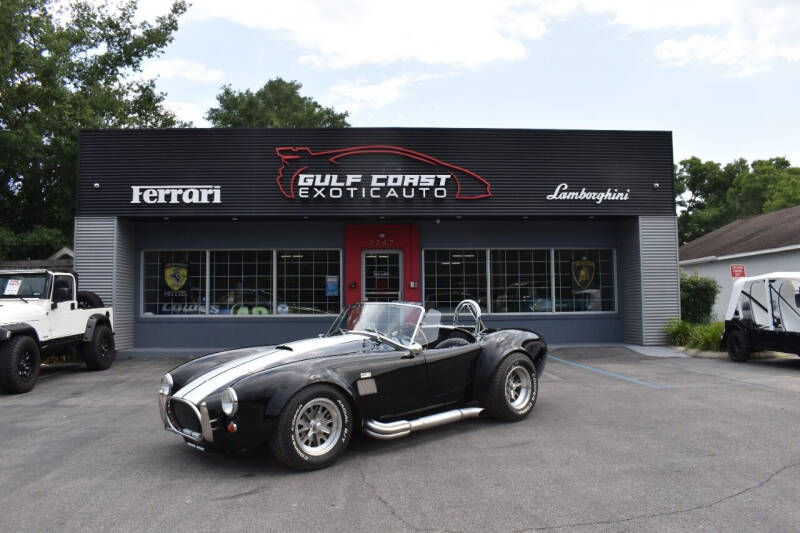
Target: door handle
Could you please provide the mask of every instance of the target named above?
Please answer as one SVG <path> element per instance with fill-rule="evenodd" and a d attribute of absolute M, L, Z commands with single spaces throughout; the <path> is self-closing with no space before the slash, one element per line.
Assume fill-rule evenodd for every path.
<path fill-rule="evenodd" d="M 401 359 L 413 359 L 415 358 L 415 354 L 409 352 L 401 357 Z"/>

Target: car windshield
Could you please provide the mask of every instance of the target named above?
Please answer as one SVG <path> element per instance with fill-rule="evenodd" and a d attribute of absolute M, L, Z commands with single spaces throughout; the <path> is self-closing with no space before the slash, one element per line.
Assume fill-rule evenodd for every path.
<path fill-rule="evenodd" d="M 36 273 L 0 273 L 0 298 L 46 298 L 45 293 L 49 274 L 42 272 Z"/>
<path fill-rule="evenodd" d="M 351 331 L 362 332 L 378 333 L 403 346 L 410 346 L 424 309 L 420 306 L 395 303 L 356 303 L 345 308 L 336 319 L 328 332 L 329 336 Z"/>

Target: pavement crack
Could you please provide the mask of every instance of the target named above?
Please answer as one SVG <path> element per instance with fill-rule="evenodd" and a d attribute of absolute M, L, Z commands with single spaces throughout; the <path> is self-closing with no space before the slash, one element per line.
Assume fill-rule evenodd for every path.
<path fill-rule="evenodd" d="M 358 464 L 358 471 L 364 484 L 371 490 L 372 494 L 389 512 L 393 517 L 409 528 L 414 531 L 423 531 L 403 518 L 399 513 L 395 507 L 390 504 L 388 500 L 383 497 L 378 491 L 376 486 L 368 480 L 361 464 Z"/>
<path fill-rule="evenodd" d="M 679 509 L 671 511 L 638 515 L 624 518 L 599 521 L 569 523 L 516 530 L 514 533 L 520 533 L 528 531 L 541 531 L 554 530 L 572 527 L 580 527 L 606 525 L 618 524 L 636 520 L 657 518 L 682 514 L 704 509 L 708 509 L 762 487 L 770 482 L 776 477 L 786 471 L 800 466 L 800 462 L 796 462 L 785 466 L 773 472 L 763 480 L 755 484 L 711 502 L 683 509 Z"/>

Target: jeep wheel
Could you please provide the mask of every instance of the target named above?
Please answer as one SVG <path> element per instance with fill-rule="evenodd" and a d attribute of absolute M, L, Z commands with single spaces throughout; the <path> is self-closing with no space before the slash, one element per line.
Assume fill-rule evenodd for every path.
<path fill-rule="evenodd" d="M 526 418 L 534 406 L 538 395 L 538 382 L 533 364 L 527 356 L 519 353 L 515 353 L 506 357 L 498 366 L 490 382 L 486 395 L 485 406 L 487 414 L 493 418 L 508 421 L 517 421 Z"/>
<path fill-rule="evenodd" d="M 82 344 L 81 351 L 83 359 L 89 369 L 94 370 L 104 370 L 108 368 L 112 365 L 116 352 L 114 346 L 114 339 L 111 329 L 105 325 L 99 325 L 95 328 L 93 338 L 89 341 Z"/>
<path fill-rule="evenodd" d="M 86 291 L 78 291 L 77 298 L 78 308 L 83 309 L 102 308 L 103 304 L 102 299 L 96 294 L 92 292 Z"/>
<path fill-rule="evenodd" d="M 0 345 L 0 389 L 8 393 L 24 393 L 30 391 L 37 382 L 40 370 L 40 353 L 38 345 L 34 339 L 27 336 L 21 335 L 12 338 Z"/>
<path fill-rule="evenodd" d="M 730 332 L 727 338 L 727 348 L 730 359 L 736 362 L 745 362 L 750 358 L 751 351 L 744 332 L 740 330 L 735 330 Z"/>
<path fill-rule="evenodd" d="M 292 468 L 303 470 L 319 469 L 331 465 L 347 448 L 353 429 L 353 412 L 348 399 L 336 389 L 327 385 L 315 385 L 302 390 L 289 400 L 282 411 L 275 429 L 268 443 L 275 457 L 282 463 Z"/>

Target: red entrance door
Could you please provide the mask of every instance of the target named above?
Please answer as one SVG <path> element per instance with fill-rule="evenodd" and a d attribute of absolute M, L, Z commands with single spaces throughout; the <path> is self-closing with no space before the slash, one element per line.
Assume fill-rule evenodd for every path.
<path fill-rule="evenodd" d="M 418 228 L 415 224 L 379 224 L 377 225 L 347 225 L 345 230 L 346 234 L 345 255 L 345 296 L 346 305 L 362 301 L 366 292 L 368 300 L 394 299 L 394 294 L 398 294 L 399 298 L 408 301 L 421 301 Z"/>

